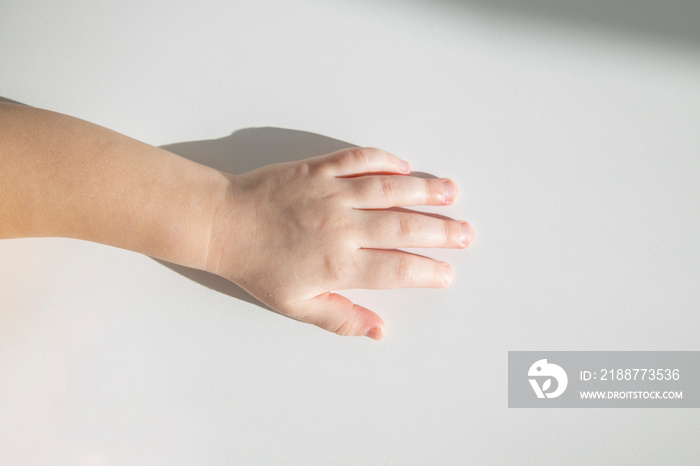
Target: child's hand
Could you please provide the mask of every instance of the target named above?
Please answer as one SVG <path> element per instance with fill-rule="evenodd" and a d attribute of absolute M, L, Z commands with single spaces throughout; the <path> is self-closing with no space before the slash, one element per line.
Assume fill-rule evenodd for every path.
<path fill-rule="evenodd" d="M 453 271 L 447 264 L 396 250 L 411 247 L 465 248 L 474 236 L 469 224 L 411 212 L 381 209 L 415 205 L 447 205 L 453 203 L 458 189 L 451 180 L 411 178 L 408 164 L 380 149 L 356 148 L 297 162 L 274 165 L 239 175 L 226 174 L 85 121 L 40 109 L 0 102 L 0 238 L 54 236 L 83 239 L 135 251 L 170 262 L 213 272 L 238 284 L 266 304 L 284 314 L 343 335 L 366 335 L 375 339 L 382 339 L 385 327 L 380 316 L 328 290 L 355 288 L 442 287 L 450 283 Z"/>
<path fill-rule="evenodd" d="M 457 186 L 450 180 L 413 178 L 407 163 L 386 152 L 371 148 L 353 148 L 297 162 L 273 165 L 239 175 L 228 175 L 230 182 L 226 198 L 218 209 L 214 220 L 206 269 L 236 282 L 264 303 L 286 315 L 342 335 L 365 335 L 380 340 L 384 333 L 384 323 L 378 315 L 331 291 L 354 288 L 383 289 L 406 287 L 445 287 L 451 282 L 453 271 L 448 264 L 397 250 L 397 248 L 465 248 L 473 238 L 473 231 L 469 224 L 415 213 L 381 210 L 399 206 L 450 205 L 457 196 Z"/>

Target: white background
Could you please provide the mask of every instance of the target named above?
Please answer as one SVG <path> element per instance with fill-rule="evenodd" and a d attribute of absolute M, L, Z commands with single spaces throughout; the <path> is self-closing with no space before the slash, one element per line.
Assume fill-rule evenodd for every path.
<path fill-rule="evenodd" d="M 218 142 L 176 145 L 193 158 L 228 167 L 248 167 L 310 155 L 345 143 L 380 147 L 410 160 L 415 170 L 453 178 L 462 189 L 458 203 L 439 212 L 472 222 L 478 235 L 468 251 L 431 251 L 431 256 L 452 262 L 457 277 L 446 290 L 352 291 L 346 294 L 382 315 L 388 326 L 386 340 L 344 339 L 259 308 L 226 283 L 119 249 L 66 239 L 0 240 L 0 462 L 4 464 L 195 465 L 229 464 L 362 465 L 459 464 L 698 464 L 700 412 L 693 409 L 507 409 L 507 351 L 512 350 L 698 350 L 700 299 L 700 183 L 700 9 L 696 2 L 604 1 L 580 5 L 566 0 L 467 2 L 311 0 L 283 1 L 4 1 L 0 7 L 0 96 L 84 118 L 155 145 L 225 138 Z"/>

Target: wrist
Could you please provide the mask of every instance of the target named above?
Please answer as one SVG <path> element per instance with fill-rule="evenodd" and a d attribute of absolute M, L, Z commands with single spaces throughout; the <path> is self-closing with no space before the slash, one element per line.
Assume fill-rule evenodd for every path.
<path fill-rule="evenodd" d="M 256 236 L 257 212 L 255 195 L 246 190 L 242 186 L 242 176 L 228 173 L 221 173 L 222 179 L 217 196 L 217 202 L 214 208 L 210 224 L 208 244 L 203 270 L 226 278 L 240 285 L 247 272 L 251 254 L 255 247 Z"/>
<path fill-rule="evenodd" d="M 219 171 L 220 176 L 219 181 L 212 193 L 212 207 L 210 215 L 207 220 L 208 224 L 206 244 L 206 248 L 202 257 L 201 266 L 198 268 L 214 274 L 220 275 L 222 256 L 222 246 L 225 242 L 225 232 L 228 228 L 224 226 L 225 221 L 224 218 L 228 217 L 231 206 L 234 202 L 233 197 L 234 175 Z M 227 235 L 232 236 L 234 233 L 229 231 Z"/>
<path fill-rule="evenodd" d="M 224 173 L 206 166 L 199 166 L 200 170 L 196 182 L 196 189 L 187 192 L 186 199 L 178 199 L 173 201 L 179 204 L 180 213 L 172 222 L 167 230 L 161 232 L 163 243 L 169 250 L 163 252 L 167 257 L 160 257 L 165 260 L 192 268 L 217 273 L 212 269 L 211 262 L 212 251 L 215 247 L 215 235 L 217 219 L 227 203 L 230 181 L 228 176 Z"/>

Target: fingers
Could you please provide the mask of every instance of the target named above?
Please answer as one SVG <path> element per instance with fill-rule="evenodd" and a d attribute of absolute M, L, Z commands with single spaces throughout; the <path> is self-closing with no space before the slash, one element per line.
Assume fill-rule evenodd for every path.
<path fill-rule="evenodd" d="M 308 160 L 311 167 L 320 169 L 334 177 L 352 177 L 347 179 L 337 180 L 345 185 L 352 207 L 362 209 L 377 209 L 401 206 L 430 205 L 449 205 L 456 199 L 458 192 L 457 184 L 448 179 L 425 179 L 407 176 L 411 171 L 409 163 L 387 152 L 374 148 L 358 147 L 346 149 Z M 370 175 L 382 173 L 385 175 Z"/>
<path fill-rule="evenodd" d="M 326 292 L 313 298 L 298 303 L 299 309 L 297 313 L 301 315 L 301 320 L 318 326 L 339 335 L 348 336 L 367 336 L 378 341 L 383 338 L 385 325 L 382 319 L 375 313 L 361 306 L 354 304 L 348 299 L 340 295 L 329 292 Z"/>
<path fill-rule="evenodd" d="M 411 170 L 409 163 L 389 153 L 375 148 L 368 148 L 359 147 L 355 148 L 344 149 L 333 153 L 310 159 L 310 164 L 315 167 L 322 168 L 333 176 L 340 177 L 350 176 L 371 173 L 386 173 L 409 174 Z"/>
<path fill-rule="evenodd" d="M 457 185 L 451 180 L 444 178 L 424 179 L 410 176 L 372 175 L 349 179 L 339 180 L 346 184 L 352 207 L 363 209 L 381 209 L 399 206 L 437 205 L 449 205 L 456 199 L 458 192 Z"/>
<path fill-rule="evenodd" d="M 449 264 L 421 256 L 400 251 L 388 250 L 360 249 L 355 252 L 354 260 L 355 272 L 352 277 L 348 277 L 345 288 L 383 289 L 410 288 L 416 287 L 425 288 L 441 288 L 449 285 L 453 277 L 453 270 Z"/>
<path fill-rule="evenodd" d="M 383 249 L 412 248 L 466 248 L 471 242 L 474 236 L 474 232 L 472 228 L 467 222 L 448 219 L 443 219 L 417 213 L 385 211 L 357 211 L 359 226 L 355 242 L 362 248 Z"/>

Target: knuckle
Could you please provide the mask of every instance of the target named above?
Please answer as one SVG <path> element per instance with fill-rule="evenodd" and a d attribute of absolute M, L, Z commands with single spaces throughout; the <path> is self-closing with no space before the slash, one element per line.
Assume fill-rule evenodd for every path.
<path fill-rule="evenodd" d="M 361 147 L 353 148 L 347 150 L 350 155 L 352 161 L 361 163 L 361 164 L 365 165 L 369 163 L 369 157 L 368 148 Z"/>
<path fill-rule="evenodd" d="M 396 178 L 389 176 L 382 176 L 380 180 L 381 191 L 383 195 L 389 198 L 397 198 L 399 190 L 399 186 Z"/>
<path fill-rule="evenodd" d="M 347 275 L 349 265 L 348 261 L 338 256 L 325 256 L 324 259 L 324 269 L 328 277 L 333 283 L 337 283 L 341 282 L 343 278 Z"/>
<path fill-rule="evenodd" d="M 311 163 L 306 161 L 302 161 L 295 164 L 290 167 L 290 176 L 294 179 L 302 179 L 318 172 L 315 170 Z"/>
<path fill-rule="evenodd" d="M 412 260 L 407 257 L 403 257 L 399 259 L 396 268 L 396 273 L 399 280 L 403 282 L 410 282 L 414 280 L 416 272 L 415 265 Z"/>
<path fill-rule="evenodd" d="M 445 242 L 450 242 L 451 240 L 454 236 L 452 232 L 453 230 L 452 226 L 452 222 L 448 221 L 443 221 L 443 234 Z"/>
<path fill-rule="evenodd" d="M 334 331 L 335 334 L 342 336 L 347 336 L 350 332 L 354 325 L 355 320 L 353 316 L 347 316 L 343 321 Z"/>
<path fill-rule="evenodd" d="M 443 183 L 438 180 L 430 179 L 432 180 L 426 180 L 426 185 L 425 189 L 426 199 L 435 199 L 439 200 L 444 199 L 443 189 Z"/>
<path fill-rule="evenodd" d="M 417 237 L 418 225 L 416 219 L 410 216 L 403 216 L 400 220 L 400 225 L 399 223 L 401 237 L 409 241 L 413 240 Z"/>

